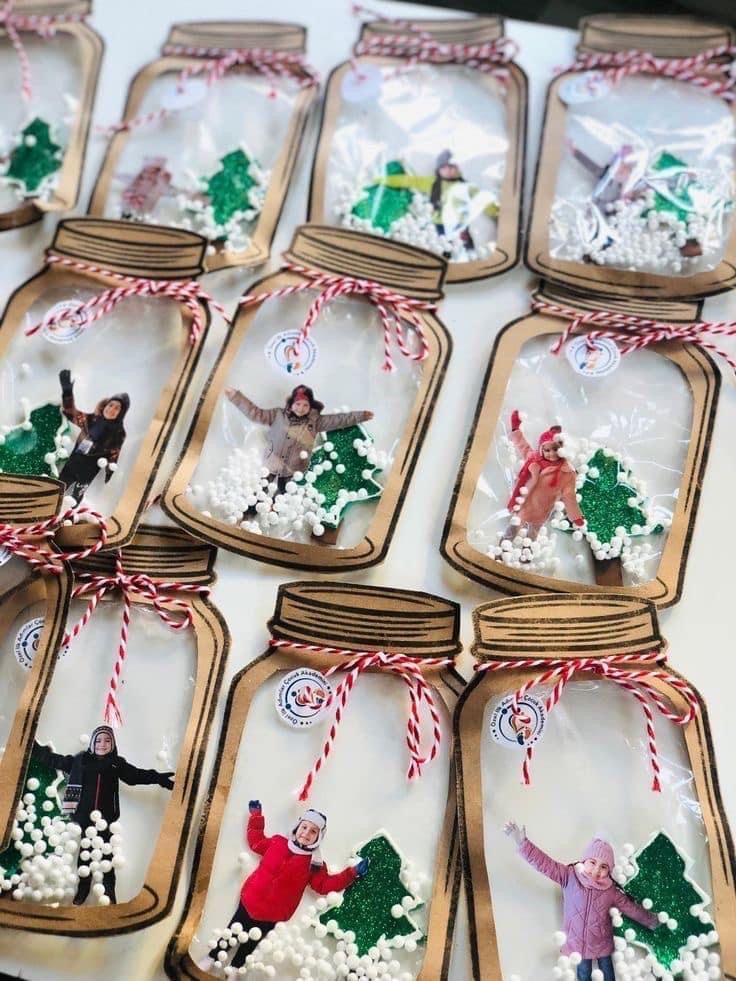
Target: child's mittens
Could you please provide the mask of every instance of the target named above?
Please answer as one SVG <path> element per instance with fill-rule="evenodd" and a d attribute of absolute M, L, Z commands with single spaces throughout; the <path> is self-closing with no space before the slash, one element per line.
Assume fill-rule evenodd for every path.
<path fill-rule="evenodd" d="M 260 800 L 250 800 L 248 806 L 250 814 L 260 814 L 262 810 L 262 806 Z"/>
<path fill-rule="evenodd" d="M 512 432 L 518 431 L 521 427 L 521 417 L 519 412 L 517 409 L 513 409 L 511 416 L 511 428 Z"/>
<path fill-rule="evenodd" d="M 357 878 L 361 878 L 367 873 L 369 865 L 369 858 L 362 858 L 361 860 L 354 868 L 355 873 Z"/>

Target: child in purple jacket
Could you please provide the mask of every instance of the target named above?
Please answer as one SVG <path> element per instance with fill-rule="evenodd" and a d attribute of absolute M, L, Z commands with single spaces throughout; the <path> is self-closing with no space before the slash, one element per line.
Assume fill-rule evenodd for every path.
<path fill-rule="evenodd" d="M 582 958 L 577 968 L 577 981 L 591 981 L 594 959 L 605 981 L 616 981 L 612 959 L 614 940 L 610 910 L 614 907 L 630 918 L 650 929 L 655 929 L 659 924 L 657 916 L 645 909 L 625 894 L 612 880 L 610 874 L 614 864 L 614 854 L 611 844 L 598 838 L 590 842 L 579 863 L 566 865 L 554 860 L 529 840 L 524 827 L 520 828 L 512 821 L 508 821 L 503 830 L 516 841 L 521 855 L 532 867 L 559 885 L 563 892 L 563 927 L 566 938 L 561 950 L 563 954 L 579 953 Z"/>

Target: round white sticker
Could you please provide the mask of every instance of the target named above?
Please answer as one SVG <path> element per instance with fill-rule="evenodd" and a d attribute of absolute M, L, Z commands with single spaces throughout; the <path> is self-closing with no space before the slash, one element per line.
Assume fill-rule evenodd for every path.
<path fill-rule="evenodd" d="M 594 101 L 604 97 L 611 91 L 611 83 L 602 73 L 594 71 L 576 73 L 565 79 L 560 86 L 558 93 L 561 100 L 568 105 L 574 105 Z"/>
<path fill-rule="evenodd" d="M 531 694 L 523 695 L 516 705 L 514 695 L 510 694 L 501 699 L 494 709 L 490 721 L 490 731 L 494 740 L 503 746 L 526 748 L 539 741 L 543 735 L 547 714 L 543 700 Z"/>
<path fill-rule="evenodd" d="M 361 64 L 347 72 L 342 81 L 341 88 L 342 98 L 347 102 L 356 104 L 366 102 L 374 101 L 378 98 L 383 82 L 383 73 L 379 66 L 368 63 Z"/>
<path fill-rule="evenodd" d="M 43 319 L 42 333 L 45 338 L 53 343 L 62 344 L 70 343 L 77 339 L 84 330 L 88 320 L 87 315 L 83 312 L 81 301 L 65 300 L 56 304 L 48 310 Z M 55 322 L 48 322 L 53 318 Z"/>
<path fill-rule="evenodd" d="M 21 626 L 15 638 L 14 649 L 15 656 L 21 666 L 27 670 L 31 669 L 36 652 L 37 652 L 44 624 L 44 617 L 34 617 Z M 58 656 L 64 656 L 68 653 L 69 645 L 65 643 L 59 650 Z"/>
<path fill-rule="evenodd" d="M 291 376 L 299 376 L 304 374 L 312 368 L 316 361 L 317 355 L 317 346 L 314 340 L 310 337 L 300 340 L 300 331 L 296 330 L 277 333 L 269 340 L 265 348 L 265 355 L 270 364 L 280 373 L 285 373 Z"/>
<path fill-rule="evenodd" d="M 286 674 L 277 689 L 275 702 L 279 717 L 291 727 L 299 729 L 309 727 L 321 721 L 324 716 L 324 710 L 328 699 L 332 693 L 332 688 L 324 675 L 316 670 L 305 668 L 300 668 Z"/>
<path fill-rule="evenodd" d="M 574 338 L 567 343 L 565 350 L 568 360 L 576 372 L 586 377 L 593 378 L 605 377 L 615 371 L 621 361 L 621 353 L 615 341 L 610 338 L 599 338 L 591 339 L 585 336 L 580 336 Z"/>
<path fill-rule="evenodd" d="M 202 102 L 207 96 L 208 88 L 206 80 L 198 78 L 187 78 L 181 85 L 177 82 L 173 83 L 161 94 L 161 106 L 168 111 L 177 111 L 190 108 Z"/>

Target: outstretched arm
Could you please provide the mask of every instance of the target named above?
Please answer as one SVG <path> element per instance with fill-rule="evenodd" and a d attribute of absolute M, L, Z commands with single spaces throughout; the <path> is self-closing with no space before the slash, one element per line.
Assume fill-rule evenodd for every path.
<path fill-rule="evenodd" d="M 271 425 L 274 421 L 279 410 L 277 408 L 267 409 L 263 409 L 258 406 L 237 389 L 227 388 L 225 392 L 226 397 L 244 414 L 252 421 L 264 425 Z"/>
<path fill-rule="evenodd" d="M 649 929 L 654 930 L 660 924 L 657 915 L 652 912 L 645 909 L 638 903 L 625 894 L 622 890 L 617 890 L 617 896 L 616 905 L 620 912 Z"/>
<path fill-rule="evenodd" d="M 62 411 L 66 418 L 81 429 L 86 432 L 88 424 L 88 414 L 84 413 L 77 409 L 74 399 L 73 390 L 74 383 L 71 378 L 71 372 L 67 369 L 62 369 L 59 374 L 62 396 Z"/>
<path fill-rule="evenodd" d="M 246 837 L 249 847 L 258 854 L 263 855 L 267 849 L 271 839 L 264 835 L 265 823 L 265 819 L 263 816 L 260 801 L 254 800 L 249 802 L 249 816 L 247 824 Z"/>
<path fill-rule="evenodd" d="M 341 892 L 349 886 L 358 878 L 358 874 L 355 868 L 349 867 L 337 873 L 330 874 L 325 863 L 316 868 L 310 872 L 309 883 L 312 889 L 318 893 L 324 895 L 332 891 Z"/>
<path fill-rule="evenodd" d="M 521 428 L 521 417 L 519 411 L 514 409 L 511 415 L 510 424 L 511 432 L 510 437 L 512 442 L 520 456 L 525 459 L 532 454 L 533 450 L 531 446 L 525 438 Z"/>
<path fill-rule="evenodd" d="M 317 432 L 323 432 L 337 430 L 348 428 L 373 419 L 375 413 L 368 411 L 356 411 L 358 412 L 339 413 L 320 415 L 317 422 Z"/>
<path fill-rule="evenodd" d="M 119 762 L 119 778 L 128 785 L 158 785 L 165 789 L 172 790 L 174 771 L 160 772 L 154 769 L 143 769 L 135 766 L 120 757 Z"/>
<path fill-rule="evenodd" d="M 41 762 L 45 765 L 52 767 L 67 773 L 71 772 L 74 758 L 73 755 L 58 754 L 51 750 L 48 746 L 42 745 L 34 741 L 33 750 L 33 755 Z"/>
<path fill-rule="evenodd" d="M 505 833 L 513 838 L 518 847 L 519 853 L 532 867 L 561 886 L 565 886 L 569 877 L 570 867 L 554 860 L 535 845 L 526 836 L 526 829 L 518 827 L 515 822 L 509 820 L 504 827 Z"/>

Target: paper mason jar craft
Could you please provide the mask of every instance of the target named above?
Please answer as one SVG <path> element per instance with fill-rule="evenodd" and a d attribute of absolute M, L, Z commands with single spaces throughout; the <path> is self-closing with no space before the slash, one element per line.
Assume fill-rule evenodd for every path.
<path fill-rule="evenodd" d="M 710 729 L 701 696 L 668 664 L 653 605 L 637 598 L 584 594 L 569 596 L 526 596 L 489 603 L 475 610 L 477 674 L 461 697 L 454 721 L 461 836 L 468 901 L 474 979 L 492 981 L 513 977 L 685 977 L 730 978 L 736 974 L 736 894 L 733 844 L 720 797 Z"/>
<path fill-rule="evenodd" d="M 625 296 L 698 297 L 729 289 L 736 281 L 736 227 L 734 223 L 735 79 L 730 67 L 734 54 L 734 29 L 686 17 L 597 15 L 582 19 L 577 62 L 550 83 L 526 253 L 526 263 L 539 275 L 577 288 Z"/>
<path fill-rule="evenodd" d="M 448 717 L 465 682 L 452 666 L 458 650 L 459 608 L 453 603 L 425 593 L 360 585 L 299 582 L 280 586 L 267 651 L 235 677 L 227 703 L 222 736 L 196 852 L 191 885 L 180 924 L 170 944 L 166 964 L 170 977 L 202 980 L 259 970 L 283 980 L 300 978 L 301 965 L 320 964 L 326 976 L 346 975 L 341 965 L 372 978 L 381 963 L 383 978 L 441 979 L 446 976 L 459 881 L 455 805 Z"/>
<path fill-rule="evenodd" d="M 40 219 L 45 212 L 69 210 L 76 204 L 103 47 L 102 39 L 84 22 L 92 7 L 89 0 L 15 0 L 5 4 L 0 31 L 0 69 L 3 78 L 2 145 L 0 152 L 0 231 L 26 225 Z"/>
<path fill-rule="evenodd" d="M 605 301 L 546 284 L 533 301 L 531 313 L 503 329 L 495 345 L 446 520 L 441 550 L 449 562 L 469 577 L 508 592 L 571 591 L 591 587 L 644 596 L 665 607 L 679 601 L 705 471 L 720 382 L 719 371 L 706 350 L 711 324 L 697 321 L 700 303 L 632 300 Z"/>
<path fill-rule="evenodd" d="M 385 556 L 450 354 L 450 338 L 435 314 L 445 272 L 445 261 L 424 251 L 350 231 L 303 225 L 296 233 L 281 271 L 256 284 L 242 300 L 235 323 L 208 383 L 179 462 L 162 500 L 165 511 L 188 531 L 224 548 L 280 565 L 329 571 L 365 567 L 380 562 Z"/>
<path fill-rule="evenodd" d="M 207 270 L 239 265 L 256 266 L 269 258 L 271 243 L 289 184 L 309 110 L 317 95 L 318 77 L 305 61 L 306 29 L 294 24 L 242 21 L 173 24 L 160 58 L 139 71 L 131 85 L 122 122 L 111 128 L 111 139 L 90 203 L 90 214 L 136 222 L 149 222 L 196 231 L 208 239 Z"/>
<path fill-rule="evenodd" d="M 109 546 L 120 546 L 132 536 L 150 494 L 156 472 L 197 362 L 209 322 L 207 296 L 193 279 L 201 272 L 205 240 L 191 232 L 93 219 L 65 219 L 58 226 L 43 269 L 11 296 L 0 324 L 0 377 L 6 396 L 0 416 L 0 471 L 59 478 L 72 502 L 88 504 L 105 516 Z M 98 529 L 82 522 L 63 532 L 62 541 L 78 544 Z"/>
<path fill-rule="evenodd" d="M 513 60 L 517 46 L 505 36 L 502 18 L 486 18 L 417 21 L 375 20 L 364 24 L 353 59 L 334 69 L 328 85 L 320 138 L 313 169 L 309 213 L 310 222 L 329 223 L 426 248 L 448 260 L 448 282 L 474 280 L 501 273 L 518 262 L 526 121 L 527 79 Z M 431 104 L 431 113 L 419 109 Z"/>
<path fill-rule="evenodd" d="M 177 531 L 142 527 L 132 543 L 114 556 L 104 552 L 75 565 L 75 581 L 66 635 L 47 690 L 35 693 L 41 709 L 36 732 L 27 734 L 28 769 L 10 837 L 0 857 L 0 925 L 50 934 L 98 936 L 140 929 L 164 917 L 173 903 L 187 835 L 191 826 L 209 730 L 229 644 L 225 621 L 206 598 L 216 551 Z"/>

